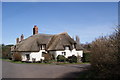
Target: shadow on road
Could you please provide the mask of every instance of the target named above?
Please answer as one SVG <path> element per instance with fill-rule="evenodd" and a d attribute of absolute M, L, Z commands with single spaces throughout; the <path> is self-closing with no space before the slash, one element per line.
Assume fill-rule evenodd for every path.
<path fill-rule="evenodd" d="M 59 78 L 6 78 L 0 80 L 89 80 L 87 79 L 89 78 L 81 77 L 81 76 L 86 73 L 88 73 L 86 72 L 90 69 L 87 69 L 83 70 L 79 72 L 74 72 L 68 73 L 63 76 L 62 76 Z M 90 80 L 92 80 L 92 79 L 88 79 Z"/>
<path fill-rule="evenodd" d="M 90 70 L 90 66 L 85 66 L 87 67 L 76 67 L 82 69 L 81 71 L 76 72 L 72 72 L 68 73 L 63 76 L 60 76 L 63 78 L 60 80 L 67 80 L 65 79 L 70 80 L 76 80 L 83 79 L 87 79 L 87 77 L 85 77 L 86 75 Z M 74 67 L 75 67 L 75 66 L 74 65 Z"/>
<path fill-rule="evenodd" d="M 81 75 L 85 74 L 88 70 L 87 69 L 79 72 L 74 72 L 68 73 L 61 77 L 64 78 L 82 78 Z"/>

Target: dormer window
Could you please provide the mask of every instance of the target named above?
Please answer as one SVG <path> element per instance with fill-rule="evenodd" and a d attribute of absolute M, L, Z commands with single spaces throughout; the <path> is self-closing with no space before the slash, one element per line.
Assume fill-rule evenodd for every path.
<path fill-rule="evenodd" d="M 40 50 L 45 50 L 46 49 L 46 45 L 45 44 L 41 44 L 40 46 Z"/>
<path fill-rule="evenodd" d="M 73 49 L 76 48 L 76 44 L 72 44 Z"/>
<path fill-rule="evenodd" d="M 70 46 L 65 46 L 65 50 L 70 50 Z"/>

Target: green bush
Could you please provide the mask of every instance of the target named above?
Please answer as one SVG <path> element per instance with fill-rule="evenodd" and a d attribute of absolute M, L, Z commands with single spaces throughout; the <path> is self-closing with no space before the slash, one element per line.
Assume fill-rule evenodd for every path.
<path fill-rule="evenodd" d="M 1 54 L 3 59 L 7 59 L 11 58 L 11 46 L 14 46 L 12 45 L 7 45 L 1 44 L 3 45 L 0 45 L 2 49 L 1 48 L 2 53 L 3 54 Z"/>
<path fill-rule="evenodd" d="M 77 63 L 77 57 L 73 55 L 67 58 L 67 60 L 68 62 L 73 63 Z"/>
<path fill-rule="evenodd" d="M 65 56 L 61 55 L 58 55 L 57 58 L 57 62 L 65 62 L 66 60 Z"/>
<path fill-rule="evenodd" d="M 91 55 L 90 54 L 92 53 L 83 53 L 82 62 L 90 62 L 90 57 Z"/>

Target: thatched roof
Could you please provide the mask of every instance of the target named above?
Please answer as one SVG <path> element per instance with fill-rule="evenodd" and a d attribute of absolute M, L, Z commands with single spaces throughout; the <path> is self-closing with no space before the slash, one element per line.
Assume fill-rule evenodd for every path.
<path fill-rule="evenodd" d="M 78 44 L 66 33 L 60 33 L 62 34 L 53 35 L 43 34 L 39 34 L 33 35 L 25 39 L 14 46 L 11 47 L 11 51 L 19 51 L 26 52 L 24 51 L 28 52 L 39 51 L 40 50 L 40 46 L 38 45 L 42 44 L 46 44 L 46 50 L 64 50 L 64 46 L 69 45 L 71 50 L 72 48 L 72 44 Z M 76 49 L 80 50 L 81 49 L 83 48 L 79 45 L 80 46 L 76 45 Z"/>

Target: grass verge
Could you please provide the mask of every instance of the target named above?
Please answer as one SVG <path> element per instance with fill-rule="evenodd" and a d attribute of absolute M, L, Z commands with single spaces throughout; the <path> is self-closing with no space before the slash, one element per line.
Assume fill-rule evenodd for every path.
<path fill-rule="evenodd" d="M 88 62 L 84 63 L 86 62 L 82 63 L 69 63 L 63 62 L 59 62 L 51 63 L 53 62 L 43 63 L 29 63 L 18 61 L 14 61 L 7 59 L 0 59 L 1 60 L 2 60 L 13 63 L 22 64 L 52 64 L 59 65 L 72 64 L 89 64 Z"/>

